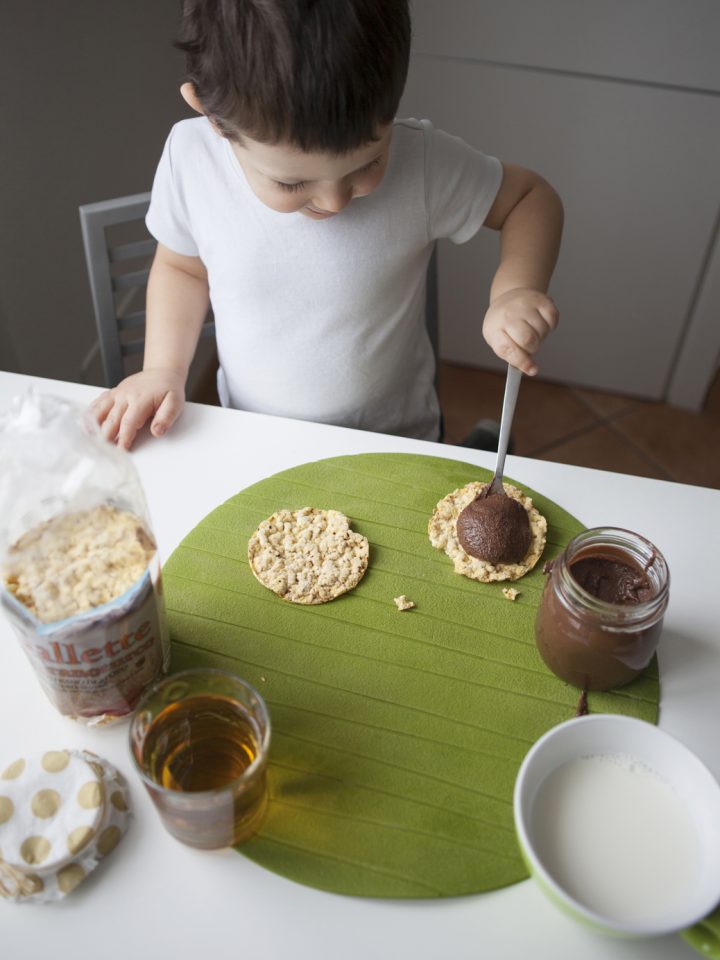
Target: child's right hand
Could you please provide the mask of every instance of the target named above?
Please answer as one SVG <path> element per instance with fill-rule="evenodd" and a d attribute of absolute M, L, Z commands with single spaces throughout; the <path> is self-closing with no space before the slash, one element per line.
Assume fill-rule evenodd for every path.
<path fill-rule="evenodd" d="M 533 356 L 549 332 L 555 329 L 559 320 L 559 312 L 552 299 L 543 292 L 525 288 L 517 288 L 506 291 L 492 302 L 483 320 L 483 336 L 497 356 L 516 367 L 529 376 L 533 376 L 539 371 Z"/>
<path fill-rule="evenodd" d="M 185 378 L 177 371 L 169 368 L 150 368 L 126 378 L 114 388 L 103 393 L 91 405 L 90 410 L 100 426 L 103 436 L 110 442 L 114 441 L 125 449 L 130 449 L 138 432 L 147 421 L 151 420 L 150 430 L 154 436 L 160 437 L 169 429 L 181 413 L 184 403 Z"/>

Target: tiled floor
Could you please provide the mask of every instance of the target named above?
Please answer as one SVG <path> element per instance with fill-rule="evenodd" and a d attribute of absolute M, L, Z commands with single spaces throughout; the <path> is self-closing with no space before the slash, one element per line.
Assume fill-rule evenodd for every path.
<path fill-rule="evenodd" d="M 720 372 L 708 393 L 703 412 L 695 414 L 660 403 L 559 385 L 529 377 L 523 379 L 515 413 L 512 433 L 515 454 L 618 472 L 720 488 Z M 505 375 L 449 363 L 440 363 L 440 395 L 445 421 L 446 443 L 461 443 L 477 419 L 483 418 L 500 419 Z"/>

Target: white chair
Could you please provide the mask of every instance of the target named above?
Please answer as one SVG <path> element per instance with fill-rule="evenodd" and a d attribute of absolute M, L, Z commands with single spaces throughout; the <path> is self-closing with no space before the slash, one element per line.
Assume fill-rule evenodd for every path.
<path fill-rule="evenodd" d="M 145 290 L 156 243 L 146 229 L 144 221 L 150 199 L 150 192 L 80 206 L 79 210 L 84 247 L 106 387 L 113 387 L 127 375 L 125 358 L 143 352 L 145 325 Z M 214 323 L 210 320 L 204 324 L 202 337 L 214 335 Z"/>

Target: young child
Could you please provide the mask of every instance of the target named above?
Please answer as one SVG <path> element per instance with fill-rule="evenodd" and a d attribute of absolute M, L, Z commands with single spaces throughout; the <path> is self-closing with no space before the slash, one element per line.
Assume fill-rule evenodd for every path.
<path fill-rule="evenodd" d="M 148 419 L 154 436 L 162 436 L 181 413 L 188 370 L 210 302 L 214 313 L 219 360 L 218 391 L 224 406 L 432 440 L 439 439 L 439 408 L 434 386 L 434 358 L 424 320 L 425 272 L 436 239 L 466 242 L 483 225 L 501 232 L 500 260 L 483 323 L 483 335 L 497 355 L 531 375 L 538 371 L 532 356 L 558 321 L 558 311 L 546 292 L 558 253 L 563 209 L 555 191 L 537 174 L 483 154 L 425 121 L 394 119 L 409 67 L 410 25 L 407 0 L 185 0 L 179 46 L 187 55 L 187 77 L 180 94 L 201 116 L 173 126 L 156 174 L 146 225 L 159 242 L 148 282 L 144 369 L 103 394 L 92 406 L 105 435 L 127 449 Z"/>

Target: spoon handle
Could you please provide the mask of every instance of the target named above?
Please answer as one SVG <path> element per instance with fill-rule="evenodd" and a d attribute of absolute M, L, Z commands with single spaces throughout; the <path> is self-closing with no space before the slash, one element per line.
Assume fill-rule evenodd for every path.
<path fill-rule="evenodd" d="M 507 375 L 503 403 L 495 473 L 493 482 L 501 486 L 504 469 L 504 465 L 510 434 L 511 427 L 522 374 L 520 370 L 508 364 Z"/>

